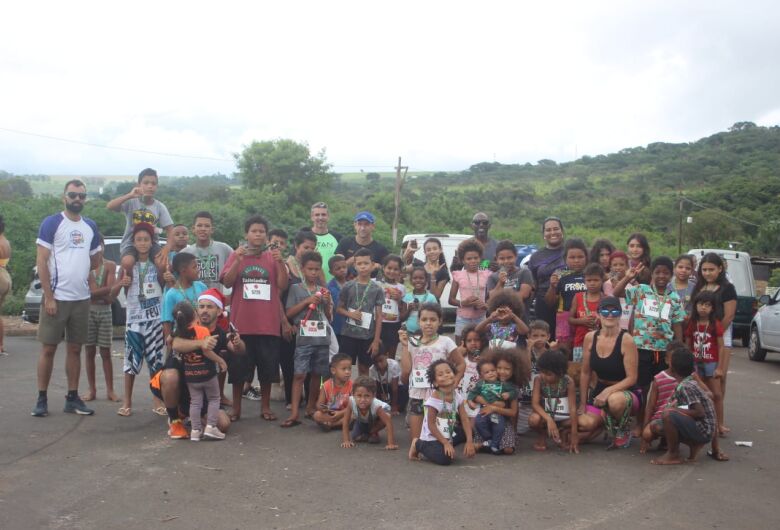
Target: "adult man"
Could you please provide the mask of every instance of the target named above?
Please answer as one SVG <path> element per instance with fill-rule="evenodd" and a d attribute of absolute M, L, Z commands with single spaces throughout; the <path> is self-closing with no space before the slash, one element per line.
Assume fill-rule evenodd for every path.
<path fill-rule="evenodd" d="M 340 241 L 335 253 L 340 254 L 345 256 L 348 267 L 354 270 L 354 254 L 360 249 L 365 248 L 371 252 L 372 260 L 374 264 L 373 269 L 375 271 L 381 267 L 381 263 L 384 258 L 388 254 L 388 250 L 381 244 L 374 240 L 372 235 L 375 229 L 375 218 L 369 211 L 361 211 L 356 214 L 354 221 L 355 237 L 346 237 Z"/>
<path fill-rule="evenodd" d="M 226 358 L 230 370 L 239 363 L 234 362 L 235 356 L 245 356 L 245 344 L 237 333 L 227 334 L 217 326 L 218 319 L 224 309 L 225 299 L 217 289 L 209 289 L 199 295 L 197 311 L 200 325 L 207 328 L 211 336 L 203 340 L 190 340 L 177 337 L 173 339 L 173 348 L 178 354 L 187 353 L 198 349 L 207 348 Z M 187 439 L 188 433 L 180 417 L 189 415 L 190 398 L 184 378 L 182 361 L 174 355 L 169 355 L 164 368 L 155 375 L 150 382 L 152 393 L 164 401 L 169 418 L 169 436 L 174 439 Z M 231 423 L 229 417 L 224 411 L 220 409 L 216 427 L 225 434 Z M 239 383 L 243 385 L 243 374 Z"/>
<path fill-rule="evenodd" d="M 318 202 L 312 205 L 310 215 L 312 223 L 311 231 L 317 236 L 316 250 L 320 253 L 326 266 L 323 269 L 325 279 L 325 283 L 329 282 L 332 278 L 327 266 L 328 261 L 335 253 L 342 236 L 334 232 L 330 232 L 328 227 L 329 217 L 329 212 L 327 204 L 323 202 Z"/>
<path fill-rule="evenodd" d="M 473 217 L 471 223 L 474 233 L 474 237 L 482 244 L 483 248 L 482 262 L 480 268 L 486 269 L 489 268 L 494 271 L 498 271 L 498 266 L 495 261 L 497 241 L 495 239 L 489 238 L 488 234 L 491 224 L 489 217 L 485 212 L 476 212 Z M 456 256 L 453 259 L 450 269 L 454 271 L 462 269 L 462 266 Z"/>
<path fill-rule="evenodd" d="M 66 372 L 68 389 L 64 412 L 91 416 L 95 411 L 86 407 L 78 395 L 81 346 L 87 340 L 90 299 L 90 291 L 88 281 L 90 270 L 98 266 L 99 239 L 97 226 L 93 221 L 80 215 L 87 197 L 85 184 L 79 180 L 71 180 L 65 185 L 63 199 L 65 211 L 45 218 L 41 224 L 37 240 L 37 255 L 36 262 L 43 293 L 37 338 L 43 344 L 37 367 L 38 399 L 32 415 L 38 417 L 48 416 L 47 391 L 51 377 L 55 353 L 64 333 L 67 343 Z"/>
<path fill-rule="evenodd" d="M 198 272 L 198 280 L 204 282 L 208 288 L 218 289 L 224 295 L 224 287 L 219 281 L 220 276 L 226 262 L 233 250 L 229 245 L 212 239 L 214 228 L 212 215 L 206 211 L 201 211 L 195 214 L 192 230 L 196 239 L 195 244 L 186 246 L 182 251 L 196 256 Z"/>

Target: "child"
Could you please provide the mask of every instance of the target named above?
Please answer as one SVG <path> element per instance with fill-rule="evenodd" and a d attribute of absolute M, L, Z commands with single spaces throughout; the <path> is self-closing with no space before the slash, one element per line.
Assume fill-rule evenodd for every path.
<path fill-rule="evenodd" d="M 324 383 L 318 396 L 317 409 L 312 417 L 315 422 L 319 424 L 323 430 L 328 431 L 332 428 L 341 426 L 345 416 L 353 386 L 351 378 L 352 360 L 348 354 L 338 353 L 331 358 L 330 365 L 331 378 Z"/>
<path fill-rule="evenodd" d="M 651 464 L 662 465 L 682 464 L 679 452 L 680 442 L 690 447 L 689 462 L 695 461 L 701 447 L 713 438 L 716 432 L 717 420 L 712 401 L 699 386 L 693 377 L 694 369 L 694 355 L 686 348 L 679 348 L 672 352 L 669 373 L 675 378 L 678 384 L 671 398 L 669 407 L 662 413 L 663 431 L 667 444 L 667 452 L 659 458 L 652 460 Z"/>
<path fill-rule="evenodd" d="M 413 289 L 411 293 L 408 292 L 404 295 L 403 300 L 405 307 L 401 315 L 401 320 L 405 320 L 406 330 L 410 333 L 415 334 L 419 332 L 418 313 L 421 305 L 427 303 L 438 303 L 438 299 L 429 291 L 426 288 L 428 276 L 426 270 L 422 267 L 415 267 L 411 269 L 410 280 Z"/>
<path fill-rule="evenodd" d="M 533 449 L 544 452 L 547 448 L 546 437 L 550 437 L 555 443 L 563 447 L 564 443 L 561 436 L 561 430 L 568 430 L 568 448 L 571 453 L 578 454 L 577 415 L 571 413 L 575 411 L 576 403 L 576 392 L 574 380 L 567 375 L 568 367 L 567 356 L 559 350 L 547 350 L 538 358 L 537 367 L 539 376 L 534 379 L 532 401 L 533 412 L 529 418 L 529 426 L 539 434 Z"/>
<path fill-rule="evenodd" d="M 225 434 L 216 427 L 220 404 L 220 393 L 217 373 L 227 371 L 226 362 L 212 350 L 206 349 L 198 349 L 182 355 L 184 370 L 184 377 L 190 397 L 190 404 L 189 413 L 191 424 L 190 440 L 199 442 L 203 436 L 212 439 L 221 440 L 225 438 Z M 186 339 L 203 340 L 211 334 L 208 329 L 197 324 L 195 311 L 187 301 L 177 303 L 174 309 L 176 328 L 173 336 Z M 207 403 L 207 419 L 205 429 L 202 424 L 201 413 L 203 406 L 203 396 L 205 392 Z"/>
<path fill-rule="evenodd" d="M 464 456 L 473 457 L 475 453 L 472 438 L 470 421 L 463 405 L 463 399 L 455 390 L 457 382 L 454 365 L 444 359 L 439 359 L 427 366 L 426 379 L 432 381 L 433 390 L 425 402 L 424 422 L 419 436 L 413 436 L 408 455 L 410 460 L 419 460 L 421 455 L 438 465 L 450 465 L 455 459 L 455 446 L 465 441 Z"/>
<path fill-rule="evenodd" d="M 480 379 L 468 395 L 468 400 L 470 408 L 479 408 L 481 412 L 475 417 L 474 425 L 482 440 L 483 446 L 488 447 L 495 454 L 500 454 L 499 443 L 503 436 L 506 428 L 506 419 L 501 415 L 491 411 L 490 406 L 499 402 L 502 409 L 511 401 L 517 400 L 517 389 L 511 381 L 499 381 L 496 363 L 492 357 L 485 356 L 481 358 L 478 364 Z"/>
<path fill-rule="evenodd" d="M 108 202 L 106 206 L 108 210 L 125 213 L 126 219 L 126 226 L 120 246 L 121 258 L 121 267 L 129 277 L 132 273 L 133 266 L 139 257 L 132 241 L 133 227 L 139 223 L 147 223 L 153 226 L 155 231 L 155 237 L 162 229 L 166 231 L 167 244 L 163 249 L 155 242 L 151 248 L 150 255 L 152 262 L 156 262 L 158 253 L 162 252 L 160 265 L 162 270 L 167 269 L 168 255 L 173 242 L 172 233 L 173 222 L 166 206 L 154 198 L 158 185 L 158 177 L 155 169 L 147 168 L 138 173 L 138 185 L 126 194 Z"/>
<path fill-rule="evenodd" d="M 469 324 L 478 324 L 485 318 L 486 302 L 486 282 L 491 273 L 489 270 L 479 270 L 484 248 L 480 242 L 472 238 L 463 241 L 458 247 L 457 256 L 464 269 L 452 272 L 452 283 L 449 295 L 449 305 L 457 307 L 455 330 L 455 340 L 459 341 L 464 327 Z M 460 292 L 460 299 L 457 298 Z"/>
<path fill-rule="evenodd" d="M 171 231 L 171 242 L 169 243 L 170 249 L 168 256 L 168 265 L 163 269 L 165 272 L 163 276 L 167 287 L 174 287 L 177 277 L 172 271 L 171 263 L 175 257 L 179 252 L 184 251 L 188 244 L 189 236 L 188 228 L 182 224 L 174 224 Z"/>
<path fill-rule="evenodd" d="M 286 303 L 286 317 L 299 329 L 296 337 L 294 357 L 294 375 L 292 387 L 291 415 L 280 427 L 286 428 L 300 425 L 299 416 L 299 408 L 306 374 L 310 374 L 308 401 L 305 412 L 309 417 L 314 413 L 319 389 L 318 384 L 319 376 L 325 376 L 328 371 L 331 328 L 329 323 L 332 318 L 333 309 L 330 292 L 319 283 L 322 277 L 322 257 L 317 251 L 307 251 L 300 258 L 300 266 L 303 282 L 292 285 L 289 290 Z"/>
<path fill-rule="evenodd" d="M 585 335 L 598 327 L 599 319 L 597 314 L 599 303 L 602 297 L 604 270 L 598 263 L 590 263 L 585 267 L 583 274 L 587 291 L 577 293 L 574 298 L 568 321 L 574 333 L 572 360 L 576 363 L 582 362 L 582 347 Z"/>
<path fill-rule="evenodd" d="M 693 256 L 686 254 L 678 256 L 674 263 L 674 279 L 670 287 L 676 292 L 682 303 L 687 315 L 690 315 L 692 309 L 691 302 L 692 294 L 696 285 L 696 277 L 691 275 L 694 269 Z"/>
<path fill-rule="evenodd" d="M 172 270 L 176 279 L 174 285 L 166 291 L 162 300 L 162 310 L 161 317 L 163 329 L 166 339 L 166 344 L 170 343 L 173 325 L 175 321 L 173 308 L 180 302 L 186 301 L 193 307 L 197 307 L 199 295 L 208 288 L 205 284 L 197 280 L 199 274 L 197 264 L 196 257 L 192 254 L 180 252 L 172 259 Z"/>
<path fill-rule="evenodd" d="M 499 270 L 491 274 L 487 281 L 486 287 L 488 299 L 493 295 L 504 289 L 509 289 L 513 292 L 518 293 L 523 304 L 525 305 L 532 294 L 534 282 L 533 277 L 529 269 L 525 267 L 517 268 L 516 264 L 517 258 L 517 250 L 514 244 L 508 240 L 503 240 L 498 242 L 496 249 L 496 261 L 499 267 Z M 528 315 L 524 314 L 524 318 Z"/>
<path fill-rule="evenodd" d="M 668 369 L 660 372 L 654 376 L 646 402 L 642 435 L 642 439 L 640 447 L 640 453 L 644 454 L 655 439 L 663 436 L 663 425 L 662 416 L 677 385 L 677 380 L 671 375 Z M 667 365 L 671 365 L 671 357 L 676 346 L 684 346 L 680 343 L 671 343 L 666 353 L 666 361 Z"/>
<path fill-rule="evenodd" d="M 518 434 L 525 434 L 531 429 L 528 422 L 532 411 L 532 400 L 533 382 L 537 375 L 537 363 L 542 354 L 550 349 L 558 345 L 554 342 L 550 343 L 550 326 L 546 321 L 538 319 L 531 322 L 529 326 L 528 343 L 530 370 L 529 383 L 520 387 L 518 397 L 518 406 L 517 429 Z"/>
<path fill-rule="evenodd" d="M 424 410 L 424 402 L 431 394 L 431 384 L 428 378 L 428 368 L 432 362 L 442 359 L 451 361 L 456 368 L 456 384 L 460 381 L 465 370 L 465 363 L 461 354 L 457 349 L 455 343 L 448 337 L 439 335 L 438 331 L 442 320 L 442 310 L 438 304 L 423 304 L 419 311 L 419 322 L 421 330 L 421 337 L 410 336 L 406 330 L 400 329 L 399 334 L 399 339 L 402 345 L 401 363 L 402 371 L 402 381 L 407 382 L 409 389 L 409 398 L 408 416 L 410 431 L 412 438 L 419 437 L 422 429 Z"/>
<path fill-rule="evenodd" d="M 199 274 L 198 279 L 212 289 L 217 289 L 225 295 L 224 289 L 219 279 L 226 262 L 233 250 L 229 245 L 223 242 L 213 240 L 214 227 L 213 216 L 209 211 L 201 211 L 196 213 L 194 217 L 192 230 L 195 236 L 195 243 L 186 247 L 183 251 L 195 255 Z M 176 238 L 176 228 L 174 228 L 174 237 Z"/>
<path fill-rule="evenodd" d="M 522 319 L 524 312 L 523 305 L 518 294 L 507 290 L 500 290 L 491 296 L 488 301 L 488 317 L 476 326 L 477 331 L 485 334 L 490 346 L 496 348 L 506 348 L 525 347 L 528 327 Z"/>
<path fill-rule="evenodd" d="M 373 269 L 372 254 L 368 249 L 359 249 L 354 255 L 354 265 L 357 272 L 357 278 L 345 284 L 340 294 L 337 313 L 346 318 L 342 331 L 340 349 L 351 356 L 353 363 L 357 362 L 359 375 L 367 375 L 373 356 L 379 352 L 383 315 L 382 309 L 385 301 L 384 293 L 381 287 L 375 282 L 371 280 L 371 273 Z"/>
<path fill-rule="evenodd" d="M 390 253 L 383 259 L 383 281 L 376 282 L 384 290 L 384 304 L 382 308 L 381 345 L 381 351 L 391 358 L 395 359 L 398 343 L 398 332 L 401 326 L 401 315 L 407 312 L 406 304 L 403 300 L 406 290 L 401 279 L 403 264 L 401 257 Z"/>
<path fill-rule="evenodd" d="M 628 265 L 629 268 L 637 268 L 641 265 L 642 267 L 638 275 L 635 279 L 637 283 L 645 284 L 649 284 L 651 279 L 650 277 L 651 253 L 650 246 L 646 236 L 640 233 L 632 233 L 627 240 L 627 254 L 629 258 Z"/>
<path fill-rule="evenodd" d="M 550 285 L 545 296 L 545 302 L 549 308 L 557 305 L 556 322 L 556 341 L 560 347 L 566 350 L 571 350 L 572 337 L 568 319 L 574 297 L 579 292 L 583 292 L 587 290 L 582 272 L 587 264 L 587 248 L 581 239 L 573 238 L 566 241 L 564 245 L 564 257 L 568 270 L 557 271 L 551 276 Z"/>
<path fill-rule="evenodd" d="M 349 404 L 346 408 L 344 418 L 342 422 L 342 448 L 353 448 L 357 442 L 379 443 L 379 431 L 387 428 L 387 439 L 386 450 L 397 450 L 398 446 L 394 439 L 392 419 L 388 413 L 390 409 L 388 404 L 376 398 L 376 386 L 373 381 L 365 377 L 358 377 L 353 386 L 352 396 L 349 397 Z M 354 421 L 354 425 L 350 436 L 350 425 Z"/>
<path fill-rule="evenodd" d="M 116 263 L 110 260 L 105 260 L 103 252 L 104 244 L 103 236 L 99 236 L 101 249 L 97 255 L 98 263 L 97 267 L 92 269 L 88 278 L 91 296 L 87 340 L 85 348 L 86 371 L 89 387 L 89 393 L 83 397 L 83 401 L 90 401 L 95 399 L 97 394 L 96 385 L 96 370 L 95 363 L 96 349 L 99 348 L 106 385 L 107 399 L 115 402 L 120 401 L 113 388 L 113 372 L 111 358 L 111 351 L 113 331 L 112 312 L 113 298 L 111 294 L 116 278 Z"/>
<path fill-rule="evenodd" d="M 132 393 L 135 376 L 139 374 L 145 358 L 151 378 L 162 367 L 164 338 L 160 315 L 162 295 L 162 289 L 157 269 L 152 262 L 150 254 L 155 238 L 155 231 L 153 226 L 147 223 L 139 223 L 133 226 L 133 246 L 137 259 L 133 265 L 133 269 L 129 274 L 123 269 L 121 279 L 112 286 L 111 296 L 115 298 L 121 288 L 125 288 L 126 296 L 126 320 L 124 374 L 124 402 L 116 413 L 121 416 L 130 416 L 132 412 Z M 154 412 L 161 415 L 166 415 L 165 408 L 158 398 L 154 398 L 155 405 Z"/>
<path fill-rule="evenodd" d="M 712 394 L 718 421 L 718 425 L 722 425 L 724 408 L 721 383 L 725 372 L 724 363 L 725 355 L 720 355 L 724 350 L 723 329 L 720 320 L 715 317 L 714 307 L 717 301 L 716 293 L 709 291 L 700 291 L 693 300 L 692 311 L 685 333 L 686 344 L 693 353 L 696 372 Z"/>
<path fill-rule="evenodd" d="M 459 390 L 464 400 L 464 408 L 471 419 L 477 415 L 478 409 L 470 407 L 467 400 L 468 393 L 474 388 L 479 379 L 479 372 L 477 364 L 481 356 L 481 352 L 487 348 L 487 341 L 483 333 L 478 332 L 475 325 L 468 325 L 462 330 L 463 336 L 461 344 L 458 348 L 465 362 L 465 369 L 463 377 L 460 382 L 460 386 Z"/>
<path fill-rule="evenodd" d="M 378 392 L 378 399 L 390 404 L 390 408 L 392 416 L 399 415 L 401 411 L 405 411 L 408 400 L 408 390 L 407 386 L 401 383 L 401 367 L 398 361 L 387 356 L 386 354 L 380 353 L 374 358 L 374 363 L 369 370 L 369 379 L 376 385 Z"/>
<path fill-rule="evenodd" d="M 334 307 L 338 307 L 339 300 L 341 291 L 346 283 L 347 267 L 346 259 L 343 255 L 337 254 L 331 257 L 328 262 L 329 271 L 332 278 L 327 285 Z M 332 327 L 336 336 L 338 344 L 341 345 L 342 341 L 341 334 L 345 320 L 345 316 L 334 311 L 334 317 L 332 323 Z"/>
<path fill-rule="evenodd" d="M 628 266 L 628 257 L 623 251 L 614 251 L 610 257 L 610 262 L 609 279 L 603 283 L 603 292 L 605 296 L 614 296 L 614 288 L 625 276 Z M 630 332 L 631 319 L 633 312 L 633 306 L 627 304 L 624 297 L 619 298 L 621 304 L 622 314 L 620 320 L 620 328 Z"/>

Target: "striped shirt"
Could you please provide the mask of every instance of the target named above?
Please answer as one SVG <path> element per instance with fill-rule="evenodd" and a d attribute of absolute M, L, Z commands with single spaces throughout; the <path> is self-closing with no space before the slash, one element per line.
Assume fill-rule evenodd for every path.
<path fill-rule="evenodd" d="M 677 380 L 673 377 L 669 375 L 665 370 L 655 375 L 654 380 L 657 396 L 655 410 L 651 419 L 654 420 L 661 419 L 662 414 L 668 403 L 677 385 Z"/>

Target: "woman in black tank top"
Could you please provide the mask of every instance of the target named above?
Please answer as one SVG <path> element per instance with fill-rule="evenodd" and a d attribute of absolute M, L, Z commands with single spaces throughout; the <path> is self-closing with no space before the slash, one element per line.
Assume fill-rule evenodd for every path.
<path fill-rule="evenodd" d="M 591 438 L 598 434 L 606 423 L 614 438 L 614 445 L 624 447 L 630 443 L 631 433 L 625 430 L 628 417 L 640 408 L 639 398 L 632 390 L 636 383 L 638 360 L 638 353 L 632 337 L 620 329 L 621 305 L 616 297 L 605 297 L 599 305 L 600 330 L 589 332 L 584 339 L 580 383 L 579 426 L 585 439 Z M 592 393 L 593 401 L 587 401 L 592 373 L 596 375 L 597 383 Z"/>

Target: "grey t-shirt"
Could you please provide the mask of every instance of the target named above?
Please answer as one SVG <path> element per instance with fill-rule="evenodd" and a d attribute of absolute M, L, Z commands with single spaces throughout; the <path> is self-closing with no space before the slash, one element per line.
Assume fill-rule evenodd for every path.
<path fill-rule="evenodd" d="M 310 336 L 304 335 L 300 329 L 296 339 L 296 345 L 330 345 L 330 329 L 324 309 L 321 305 L 309 315 L 308 321 L 315 322 L 322 322 L 322 328 L 317 324 L 314 325 L 319 329 L 325 332 L 324 336 Z M 311 295 L 301 283 L 290 286 L 287 296 L 286 309 L 289 309 L 310 297 Z M 308 312 L 308 306 L 291 320 L 294 324 L 299 325 Z"/>
<path fill-rule="evenodd" d="M 143 222 L 149 223 L 155 227 L 158 236 L 163 232 L 161 231 L 174 223 L 166 206 L 161 202 L 155 199 L 152 204 L 146 205 L 141 199 L 133 198 L 122 203 L 121 210 L 126 215 L 126 226 L 120 246 L 120 252 L 124 253 L 125 250 L 132 246 L 132 233 L 134 225 Z"/>
<path fill-rule="evenodd" d="M 504 287 L 518 292 L 524 283 L 531 286 L 534 286 L 533 277 L 530 271 L 527 267 L 519 267 L 521 268 L 516 268 L 510 273 L 508 273 Z M 498 271 L 491 274 L 486 283 L 486 288 L 488 293 L 494 289 L 498 283 L 499 273 Z"/>
<path fill-rule="evenodd" d="M 342 289 L 339 298 L 339 306 L 347 310 L 351 310 L 356 309 L 362 312 L 371 314 L 371 320 L 370 325 L 366 328 L 362 327 L 349 318 L 346 319 L 342 329 L 342 335 L 358 339 L 366 339 L 373 338 L 376 324 L 375 319 L 375 308 L 383 306 L 385 299 L 383 289 L 376 282 L 371 281 L 366 285 L 357 283 L 357 280 L 353 280 L 346 283 Z"/>
<path fill-rule="evenodd" d="M 231 247 L 225 243 L 216 241 L 212 241 L 210 245 L 204 248 L 196 245 L 190 245 L 184 248 L 182 251 L 196 256 L 196 261 L 198 269 L 198 280 L 202 281 L 210 288 L 215 288 L 224 293 L 224 287 L 219 281 L 220 276 L 227 260 L 233 251 Z"/>

